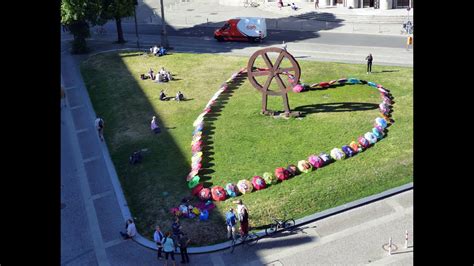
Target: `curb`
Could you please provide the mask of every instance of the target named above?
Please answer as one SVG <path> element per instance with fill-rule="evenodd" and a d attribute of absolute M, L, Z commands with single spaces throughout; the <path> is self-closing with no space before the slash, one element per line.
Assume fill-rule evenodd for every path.
<path fill-rule="evenodd" d="M 385 191 L 378 194 L 373 195 L 345 204 L 323 211 L 313 214 L 295 221 L 295 227 L 319 220 L 343 212 L 380 200 L 405 191 L 409 190 L 413 188 L 413 182 L 394 188 Z M 105 161 L 107 170 L 110 176 L 116 198 L 120 208 L 124 221 L 132 217 L 120 183 L 119 179 L 112 161 L 110 155 L 107 145 L 101 145 L 102 154 Z M 230 240 L 225 242 L 209 246 L 199 247 L 192 247 L 188 248 L 188 254 L 194 254 L 213 252 L 228 248 L 232 245 Z M 149 249 L 157 250 L 156 244 L 152 241 L 145 238 L 137 232 L 137 235 L 132 239 L 137 243 Z M 91 108 L 92 114 L 96 114 L 88 97 L 86 105 Z M 265 230 L 262 230 L 256 233 L 260 237 L 265 236 Z M 87 60 L 94 55 L 105 52 L 104 50 L 90 55 L 84 60 Z M 112 49 L 107 51 L 124 50 L 127 49 Z M 87 90 L 86 95 L 88 96 Z"/>

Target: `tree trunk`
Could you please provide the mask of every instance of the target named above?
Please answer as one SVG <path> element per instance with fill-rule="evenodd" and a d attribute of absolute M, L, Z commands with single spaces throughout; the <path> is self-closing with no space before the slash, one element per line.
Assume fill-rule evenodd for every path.
<path fill-rule="evenodd" d="M 72 48 L 71 52 L 74 54 L 78 54 L 87 53 L 89 50 L 87 46 L 86 39 L 86 38 L 90 37 L 90 35 L 89 26 L 87 22 L 83 21 L 76 21 L 68 25 L 69 28 L 74 37 L 72 44 Z"/>
<path fill-rule="evenodd" d="M 117 43 L 125 43 L 126 41 L 124 40 L 122 27 L 121 22 L 121 18 L 116 18 L 115 21 L 116 21 L 116 25 L 118 37 Z"/>

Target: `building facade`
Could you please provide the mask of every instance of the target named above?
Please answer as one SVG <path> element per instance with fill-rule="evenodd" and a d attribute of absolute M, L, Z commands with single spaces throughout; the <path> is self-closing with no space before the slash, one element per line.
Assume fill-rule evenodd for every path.
<path fill-rule="evenodd" d="M 385 10 L 390 9 L 404 8 L 413 7 L 413 0 L 319 0 L 319 7 L 333 7 L 356 8 L 370 8 L 381 9 Z M 241 5 L 244 0 L 219 0 L 220 5 L 233 5 L 237 6 Z M 284 3 L 291 2 L 299 3 L 304 2 L 315 2 L 315 0 L 283 0 Z M 262 0 L 267 3 L 277 2 L 277 0 Z M 258 0 L 254 2 L 259 2 Z M 252 0 L 248 0 L 249 2 Z"/>

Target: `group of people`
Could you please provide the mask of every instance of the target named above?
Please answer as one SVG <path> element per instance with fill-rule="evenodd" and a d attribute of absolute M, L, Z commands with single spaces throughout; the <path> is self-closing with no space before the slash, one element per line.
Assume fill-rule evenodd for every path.
<path fill-rule="evenodd" d="M 154 237 L 154 241 L 157 245 L 158 252 L 157 255 L 157 259 L 159 260 L 163 258 L 162 253 L 163 251 L 165 254 L 165 266 L 169 258 L 170 258 L 174 266 L 175 262 L 174 253 L 179 246 L 180 250 L 181 258 L 181 263 L 189 263 L 189 258 L 187 250 L 190 240 L 186 234 L 182 232 L 182 227 L 177 216 L 172 224 L 172 231 L 168 231 L 165 235 L 161 230 L 161 228 L 158 224 L 155 228 Z"/>
<path fill-rule="evenodd" d="M 287 6 L 289 6 L 294 10 L 296 10 L 294 11 L 298 10 L 299 7 L 293 2 L 291 4 L 287 4 Z M 278 6 L 280 9 L 285 6 L 283 2 L 283 0 L 278 0 Z"/>
<path fill-rule="evenodd" d="M 156 56 L 162 56 L 167 54 L 167 50 L 162 46 L 160 44 L 159 48 L 157 45 L 154 45 L 154 46 L 150 48 L 150 53 L 151 53 Z"/>
<path fill-rule="evenodd" d="M 167 82 L 173 79 L 173 77 L 170 71 L 166 71 L 164 67 L 162 67 L 156 76 L 152 68 L 145 74 L 141 74 L 141 79 L 149 79 L 154 80 L 154 81 L 159 83 L 163 82 Z"/>
<path fill-rule="evenodd" d="M 174 100 L 175 100 L 179 102 L 179 101 L 183 101 L 185 99 L 184 94 L 180 91 L 179 90 L 174 98 Z M 166 101 L 170 99 L 170 97 L 167 97 L 163 89 L 162 91 L 161 89 L 159 97 L 160 101 Z"/>
<path fill-rule="evenodd" d="M 189 256 L 187 250 L 189 244 L 191 240 L 182 230 L 182 226 L 178 216 L 176 216 L 171 226 L 172 230 L 165 233 L 161 232 L 161 227 L 158 225 L 155 226 L 155 230 L 153 238 L 157 246 L 157 259 L 159 260 L 163 259 L 162 253 L 164 252 L 165 266 L 170 258 L 174 266 L 175 264 L 174 254 L 179 246 L 180 250 L 181 258 L 181 263 L 189 263 Z M 230 239 L 236 239 L 236 229 L 237 221 L 240 221 L 240 235 L 244 236 L 248 234 L 249 228 L 248 224 L 249 216 L 247 208 L 240 199 L 239 200 L 232 202 L 237 204 L 237 213 L 234 213 L 234 209 L 230 208 L 226 214 L 227 236 Z M 132 219 L 128 219 L 126 222 L 126 232 L 119 231 L 124 240 L 133 238 L 137 233 L 136 227 Z"/>
<path fill-rule="evenodd" d="M 237 220 L 237 218 L 240 223 L 240 235 L 243 236 L 247 235 L 249 230 L 248 223 L 248 218 L 249 216 L 247 207 L 243 204 L 242 200 L 238 200 L 233 202 L 238 204 L 237 205 L 237 217 L 236 215 L 233 208 L 230 208 L 226 215 L 227 234 L 227 238 L 236 240 L 235 239 L 235 235 Z"/>

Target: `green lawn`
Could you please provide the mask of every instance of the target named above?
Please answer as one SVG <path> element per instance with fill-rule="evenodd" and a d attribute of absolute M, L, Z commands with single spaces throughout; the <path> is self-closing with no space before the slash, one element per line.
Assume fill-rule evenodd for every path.
<path fill-rule="evenodd" d="M 247 64 L 247 57 L 178 53 L 163 57 L 150 57 L 131 52 L 114 52 L 94 56 L 83 63 L 81 69 L 96 112 L 106 120 L 105 138 L 131 211 L 134 216 L 140 233 L 151 239 L 154 225 L 158 223 L 166 230 L 170 230 L 172 218 L 168 210 L 178 205 L 181 199 L 190 194 L 185 179 L 190 169 L 193 122 L 222 83 Z M 226 100 L 216 103 L 223 107 L 212 119 L 206 120 L 205 132 L 206 154 L 210 155 L 210 162 L 203 165 L 209 168 L 203 178 L 208 184 L 221 185 L 269 172 L 273 173 L 275 168 L 294 164 L 314 153 L 328 152 L 333 148 L 345 145 L 371 129 L 379 111 L 373 107 L 381 102 L 378 91 L 367 85 L 350 85 L 301 93 L 289 93 L 291 109 L 311 111 L 302 119 L 276 119 L 260 115 L 261 95 L 246 79 L 241 85 L 222 95 Z M 307 174 L 303 174 L 263 190 L 239 197 L 250 208 L 250 226 L 260 226 L 270 223 L 270 215 L 281 216 L 285 213 L 296 219 L 413 181 L 413 68 L 386 66 L 374 66 L 375 73 L 366 76 L 365 65 L 304 61 L 300 60 L 302 82 L 311 83 L 347 77 L 354 77 L 382 84 L 391 91 L 394 98 L 393 114 L 394 124 L 389 127 L 388 135 L 373 147 L 355 157 L 334 163 Z M 190 234 L 194 245 L 206 245 L 222 241 L 225 237 L 224 213 L 233 204 L 228 200 L 217 203 L 207 222 L 201 222 L 198 218 L 182 220 L 184 230 Z M 162 66 L 171 71 L 177 80 L 164 84 L 158 84 L 148 80 L 141 81 L 139 76 L 151 67 L 156 71 Z M 157 99 L 161 88 L 170 96 L 174 96 L 179 89 L 191 100 L 179 103 L 173 101 L 161 102 Z M 143 163 L 135 166 L 128 165 L 128 157 L 135 149 L 147 149 Z M 151 134 L 149 125 L 152 115 L 157 116 L 164 131 L 158 135 Z M 269 109 L 282 110 L 282 102 L 280 97 L 269 97 Z M 342 110 L 335 104 L 345 103 Z M 355 110 L 360 106 L 367 110 Z"/>

